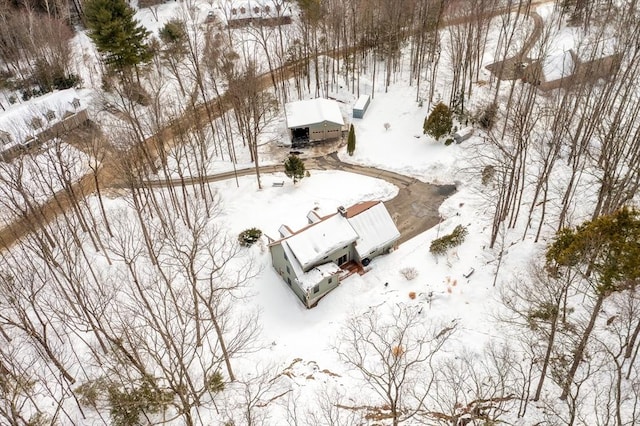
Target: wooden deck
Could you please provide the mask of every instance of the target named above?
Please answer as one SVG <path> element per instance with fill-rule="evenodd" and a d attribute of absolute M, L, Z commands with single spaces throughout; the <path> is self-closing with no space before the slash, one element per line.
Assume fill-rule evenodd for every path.
<path fill-rule="evenodd" d="M 340 277 L 340 281 L 352 275 L 357 272 L 359 275 L 363 275 L 365 272 L 363 266 L 359 263 L 354 261 L 350 261 L 340 266 L 340 267 L 344 272 Z"/>

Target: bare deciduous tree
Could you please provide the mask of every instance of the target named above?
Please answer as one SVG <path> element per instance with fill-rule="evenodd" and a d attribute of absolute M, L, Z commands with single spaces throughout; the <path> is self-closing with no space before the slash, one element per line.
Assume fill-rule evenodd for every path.
<path fill-rule="evenodd" d="M 388 407 L 389 415 L 394 425 L 411 418 L 424 408 L 425 401 L 434 384 L 435 376 L 433 361 L 435 356 L 455 331 L 455 324 L 439 328 L 433 326 L 427 327 L 423 324 L 421 315 L 415 307 L 407 306 L 392 307 L 392 312 L 386 317 L 376 310 L 370 310 L 350 320 L 340 334 L 336 349 L 341 360 L 361 374 L 367 386 L 380 397 L 380 402 Z"/>

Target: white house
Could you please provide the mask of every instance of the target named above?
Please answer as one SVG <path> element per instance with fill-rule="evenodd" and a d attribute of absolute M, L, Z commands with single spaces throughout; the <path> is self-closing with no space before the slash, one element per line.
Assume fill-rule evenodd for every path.
<path fill-rule="evenodd" d="M 12 105 L 8 110 L 0 114 L 0 159 L 9 159 L 18 153 L 21 149 L 28 148 L 65 133 L 85 123 L 88 119 L 87 110 L 80 104 L 79 93 L 74 89 L 66 89 L 38 97 L 24 103 Z"/>
<path fill-rule="evenodd" d="M 341 280 L 355 271 L 364 272 L 364 267 L 369 265 L 374 257 L 389 252 L 401 236 L 382 201 L 367 201 L 347 208 L 339 207 L 337 212 L 327 216 L 320 216 L 313 210 L 307 215 L 309 226 L 295 232 L 283 225 L 280 229 L 282 239 L 269 244 L 273 267 L 308 309 L 315 306 L 322 297 L 338 286 Z"/>
<path fill-rule="evenodd" d="M 227 0 L 224 6 L 224 12 L 228 27 L 233 28 L 243 27 L 249 25 L 272 26 L 290 24 L 292 13 L 291 6 L 287 0 Z"/>

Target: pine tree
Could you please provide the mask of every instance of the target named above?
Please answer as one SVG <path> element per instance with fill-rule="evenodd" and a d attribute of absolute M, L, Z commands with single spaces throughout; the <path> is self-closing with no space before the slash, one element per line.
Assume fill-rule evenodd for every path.
<path fill-rule="evenodd" d="M 351 124 L 350 127 L 348 137 L 347 147 L 347 151 L 350 156 L 352 156 L 355 150 L 356 144 L 356 139 L 355 132 L 353 124 Z"/>
<path fill-rule="evenodd" d="M 104 55 L 106 64 L 120 72 L 151 60 L 152 54 L 145 41 L 149 33 L 134 17 L 134 12 L 124 0 L 88 0 L 85 4 L 84 11 L 90 38 L 94 41 L 99 52 Z"/>
<path fill-rule="evenodd" d="M 292 154 L 286 159 L 284 164 L 286 176 L 292 179 L 295 185 L 299 181 L 305 177 L 305 171 L 306 173 L 304 162 L 297 156 Z"/>
<path fill-rule="evenodd" d="M 441 137 L 450 133 L 453 125 L 452 118 L 452 112 L 446 105 L 441 102 L 436 105 L 428 117 L 426 117 L 423 126 L 423 133 L 434 137 L 436 140 L 441 138 Z"/>
<path fill-rule="evenodd" d="M 640 281 L 640 211 L 625 207 L 614 213 L 598 217 L 574 229 L 561 230 L 546 252 L 547 267 L 550 273 L 560 277 L 564 269 L 574 269 L 593 282 L 595 294 L 590 317 L 584 328 L 573 352 L 572 361 L 567 370 L 562 387 L 561 401 L 567 399 L 580 365 L 585 357 L 585 352 L 605 300 L 611 294 L 618 291 L 635 290 Z"/>
<path fill-rule="evenodd" d="M 640 279 L 640 222 L 640 211 L 626 207 L 612 214 L 601 216 L 574 229 L 565 229 L 559 232 L 555 240 L 546 253 L 547 262 L 553 271 L 563 267 L 567 268 L 585 266 L 598 281 L 598 292 L 604 295 L 636 285 Z"/>

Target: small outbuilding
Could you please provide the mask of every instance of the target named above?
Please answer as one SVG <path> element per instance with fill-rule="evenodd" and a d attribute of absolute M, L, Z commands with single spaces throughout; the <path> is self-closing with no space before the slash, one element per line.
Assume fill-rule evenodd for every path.
<path fill-rule="evenodd" d="M 363 118 L 366 111 L 369 105 L 370 101 L 370 95 L 361 95 L 356 102 L 353 108 L 352 113 L 353 118 Z"/>
<path fill-rule="evenodd" d="M 453 138 L 456 143 L 456 144 L 460 144 L 461 142 L 465 141 L 470 138 L 473 134 L 473 127 L 469 126 L 470 127 L 465 127 L 461 129 L 454 133 Z"/>
<path fill-rule="evenodd" d="M 342 129 L 344 125 L 344 120 L 339 105 L 336 101 L 320 98 L 315 99 L 298 101 L 285 104 L 285 109 L 286 121 L 289 131 L 292 144 L 296 145 L 340 138 L 342 134 Z"/>
<path fill-rule="evenodd" d="M 284 225 L 280 228 L 281 239 L 269 245 L 273 267 L 291 289 L 307 308 L 315 306 L 322 297 L 337 287 L 340 281 L 355 271 L 364 272 L 364 267 L 368 266 L 374 257 L 387 253 L 393 248 L 400 236 L 394 222 L 382 201 L 366 201 L 347 208 L 339 207 L 336 213 L 321 217 L 313 210 L 306 216 L 310 224 L 302 229 L 294 232 Z"/>

